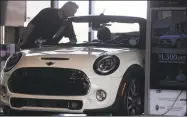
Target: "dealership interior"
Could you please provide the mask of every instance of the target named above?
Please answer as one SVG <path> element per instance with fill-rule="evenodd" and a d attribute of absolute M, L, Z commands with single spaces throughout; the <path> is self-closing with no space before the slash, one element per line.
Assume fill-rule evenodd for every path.
<path fill-rule="evenodd" d="M 34 116 L 39 115 L 54 116 L 147 116 L 151 115 L 174 116 L 187 116 L 187 98 L 186 93 L 187 89 L 186 80 L 187 71 L 186 67 L 187 45 L 186 47 L 187 35 L 187 3 L 185 0 L 163 1 L 148 1 L 144 0 L 136 1 L 129 0 L 121 1 L 96 1 L 92 0 L 82 1 L 57 0 L 39 1 L 10 1 L 0 1 L 0 94 L 0 116 L 6 116 L 29 115 Z"/>

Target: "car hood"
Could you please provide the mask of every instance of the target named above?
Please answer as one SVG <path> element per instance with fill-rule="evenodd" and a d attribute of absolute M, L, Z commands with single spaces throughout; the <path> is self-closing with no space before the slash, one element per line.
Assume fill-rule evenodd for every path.
<path fill-rule="evenodd" d="M 86 55 L 95 56 L 99 56 L 106 53 L 111 54 L 115 54 L 131 50 L 128 48 L 105 48 L 89 47 L 62 47 L 64 48 L 60 47 L 47 47 L 43 48 L 39 48 L 26 50 L 21 51 L 27 56 L 50 56 L 67 55 L 71 55 L 69 56 L 75 55 L 77 56 L 82 55 L 82 56 Z"/>
<path fill-rule="evenodd" d="M 46 47 L 44 48 L 33 49 L 27 50 L 23 50 L 23 55 L 20 61 L 16 66 L 16 68 L 31 67 L 48 67 L 65 68 L 69 68 L 78 69 L 83 71 L 91 77 L 93 77 L 96 75 L 92 68 L 95 61 L 99 56 L 106 54 L 110 54 L 118 56 L 121 60 L 120 63 L 123 64 L 120 69 L 116 71 L 113 75 L 113 77 L 120 76 L 122 76 L 124 71 L 125 66 L 123 65 L 129 66 L 127 65 L 132 63 L 128 62 L 125 62 L 131 60 L 132 62 L 138 60 L 136 59 L 138 55 L 136 52 L 136 49 L 124 48 L 107 48 L 87 47 L 62 47 L 64 48 L 56 47 L 58 48 L 52 47 Z M 50 66 L 46 64 L 49 62 L 53 62 L 54 64 Z M 99 77 L 98 74 L 97 77 Z"/>

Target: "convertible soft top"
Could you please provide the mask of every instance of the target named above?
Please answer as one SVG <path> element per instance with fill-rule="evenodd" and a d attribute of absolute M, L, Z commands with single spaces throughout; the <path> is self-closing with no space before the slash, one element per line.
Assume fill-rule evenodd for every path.
<path fill-rule="evenodd" d="M 144 23 L 142 24 L 146 23 L 146 19 L 138 17 L 127 16 L 123 16 L 109 15 L 89 15 L 85 16 L 74 16 L 69 18 L 71 21 L 76 22 L 105 22 L 103 23 L 108 22 L 112 22 L 127 23 L 142 23 L 140 24 Z"/>
<path fill-rule="evenodd" d="M 141 48 L 145 49 L 145 45 L 146 33 L 146 19 L 138 17 L 127 16 L 123 16 L 109 15 L 89 15 L 85 16 L 76 16 L 70 17 L 65 20 L 65 25 L 69 23 L 70 22 L 75 22 L 79 23 L 86 22 L 91 23 L 95 22 L 100 24 L 103 23 L 115 22 L 124 23 L 138 23 L 140 27 L 140 40 L 138 44 L 139 48 Z M 59 36 L 63 31 L 64 27 L 65 29 L 64 24 L 55 35 L 53 38 L 55 38 Z"/>

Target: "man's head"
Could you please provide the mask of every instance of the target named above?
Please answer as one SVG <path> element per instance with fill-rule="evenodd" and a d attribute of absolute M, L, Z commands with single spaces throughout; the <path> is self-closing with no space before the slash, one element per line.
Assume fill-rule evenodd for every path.
<path fill-rule="evenodd" d="M 61 10 L 67 18 L 68 17 L 74 16 L 74 15 L 77 11 L 79 7 L 76 3 L 69 1 L 71 2 L 67 2 L 61 7 L 60 11 Z"/>

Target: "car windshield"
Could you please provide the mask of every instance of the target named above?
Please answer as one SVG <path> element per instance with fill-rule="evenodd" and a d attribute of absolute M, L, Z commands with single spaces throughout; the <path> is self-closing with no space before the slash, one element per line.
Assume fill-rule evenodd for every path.
<path fill-rule="evenodd" d="M 77 39 L 77 43 L 75 44 L 69 44 L 69 38 L 64 37 L 60 39 L 60 40 L 57 45 L 65 45 L 76 46 L 81 45 L 81 46 L 85 45 L 85 46 L 89 45 L 100 46 L 107 46 L 126 47 L 135 47 L 139 44 L 140 38 L 140 25 L 137 19 L 137 22 L 129 21 L 128 20 L 124 18 L 126 21 L 121 22 L 115 21 L 115 19 L 119 19 L 119 16 L 115 16 L 109 17 L 109 19 L 105 18 L 104 20 L 95 21 L 94 18 L 96 19 L 96 17 L 89 18 L 85 16 L 86 17 L 82 16 L 84 17 L 80 17 L 73 19 L 71 19 L 71 21 L 73 25 L 75 33 Z M 89 29 L 89 25 L 90 23 L 91 27 Z M 112 20 L 110 20 L 111 17 Z"/>

